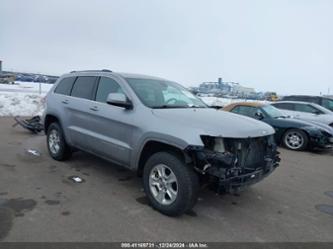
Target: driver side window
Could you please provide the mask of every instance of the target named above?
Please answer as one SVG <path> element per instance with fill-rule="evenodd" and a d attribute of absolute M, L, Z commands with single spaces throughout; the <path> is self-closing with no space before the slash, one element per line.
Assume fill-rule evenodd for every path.
<path fill-rule="evenodd" d="M 110 78 L 105 77 L 101 77 L 99 81 L 98 88 L 96 94 L 96 101 L 99 102 L 106 103 L 107 97 L 110 93 L 123 93 L 123 92 L 119 84 L 114 80 Z"/>
<path fill-rule="evenodd" d="M 236 106 L 231 112 L 239 114 L 250 117 L 255 118 L 255 116 L 256 118 L 255 113 L 260 110 L 259 109 L 255 107 L 249 106 Z"/>

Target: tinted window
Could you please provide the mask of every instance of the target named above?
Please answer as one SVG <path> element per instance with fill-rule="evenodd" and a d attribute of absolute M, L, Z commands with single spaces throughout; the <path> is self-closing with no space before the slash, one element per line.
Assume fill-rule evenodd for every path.
<path fill-rule="evenodd" d="M 233 108 L 231 112 L 247 116 L 252 117 L 254 118 L 255 116 L 256 111 L 257 113 L 257 109 L 256 107 L 246 106 L 235 106 L 237 107 Z"/>
<path fill-rule="evenodd" d="M 96 77 L 86 76 L 81 76 L 83 77 L 78 77 L 77 80 L 76 80 L 71 93 L 71 96 L 87 99 L 92 99 L 95 91 L 94 92 L 95 88 Z"/>
<path fill-rule="evenodd" d="M 54 92 L 60 94 L 66 95 L 70 95 L 70 92 L 72 88 L 74 82 L 76 78 L 77 77 L 69 77 L 61 80 L 57 86 Z"/>
<path fill-rule="evenodd" d="M 101 77 L 99 83 L 96 95 L 96 101 L 101 102 L 106 102 L 108 94 L 111 93 L 123 93 L 122 89 L 116 81 L 110 78 L 105 77 Z"/>
<path fill-rule="evenodd" d="M 322 99 L 322 106 L 332 111 L 333 111 L 333 100 L 329 99 Z"/>
<path fill-rule="evenodd" d="M 311 113 L 315 114 L 316 113 L 320 111 L 310 105 L 304 104 L 295 104 L 295 111 L 304 112 Z"/>
<path fill-rule="evenodd" d="M 318 105 L 319 101 L 319 98 L 310 96 L 287 96 L 283 98 L 283 100 L 298 101 L 302 101 L 306 102 L 317 103 Z"/>
<path fill-rule="evenodd" d="M 279 109 L 290 110 L 294 110 L 294 105 L 291 103 L 276 103 L 272 104 L 273 106 Z"/>

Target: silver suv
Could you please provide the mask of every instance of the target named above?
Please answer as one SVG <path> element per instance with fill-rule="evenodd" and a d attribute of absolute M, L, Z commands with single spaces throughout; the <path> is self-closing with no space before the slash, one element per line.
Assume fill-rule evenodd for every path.
<path fill-rule="evenodd" d="M 47 144 L 50 155 L 56 160 L 64 160 L 69 158 L 74 148 L 91 153 L 137 172 L 143 179 L 144 190 L 152 206 L 166 215 L 177 216 L 191 209 L 196 202 L 199 188 L 204 184 L 208 183 L 218 191 L 232 192 L 259 181 L 270 173 L 278 166 L 279 158 L 273 136 L 274 131 L 272 127 L 262 122 L 246 117 L 209 108 L 200 100 L 179 84 L 160 78 L 135 74 L 115 73 L 108 70 L 91 70 L 89 71 L 74 71 L 59 78 L 47 96 L 46 101 L 47 105 L 44 115 L 44 124 L 47 137 Z"/>

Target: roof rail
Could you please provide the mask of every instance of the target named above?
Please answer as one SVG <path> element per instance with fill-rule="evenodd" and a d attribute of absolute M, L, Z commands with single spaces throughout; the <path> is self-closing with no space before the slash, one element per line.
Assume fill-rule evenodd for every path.
<path fill-rule="evenodd" d="M 103 69 L 99 70 L 80 70 L 76 71 L 76 70 L 70 72 L 70 73 L 83 72 L 113 72 L 111 70 L 107 69 Z"/>

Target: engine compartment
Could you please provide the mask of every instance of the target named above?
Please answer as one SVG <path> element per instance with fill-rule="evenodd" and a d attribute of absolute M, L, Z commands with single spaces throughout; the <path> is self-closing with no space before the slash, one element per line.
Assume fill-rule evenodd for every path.
<path fill-rule="evenodd" d="M 205 147 L 189 146 L 186 150 L 192 159 L 196 171 L 201 174 L 204 181 L 214 186 L 217 192 L 234 192 L 239 190 L 248 185 L 256 183 L 272 172 L 278 166 L 280 161 L 279 154 L 277 150 L 277 146 L 272 135 L 253 138 L 219 138 L 207 136 L 201 136 Z"/>

